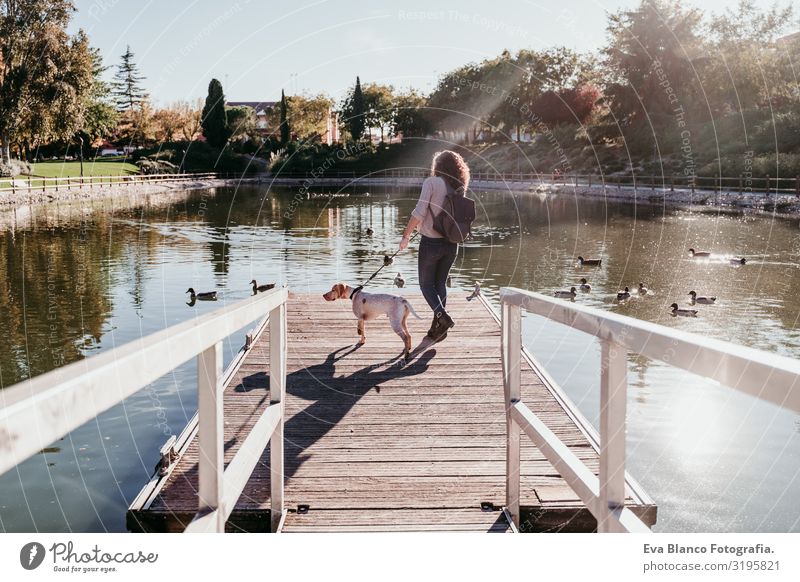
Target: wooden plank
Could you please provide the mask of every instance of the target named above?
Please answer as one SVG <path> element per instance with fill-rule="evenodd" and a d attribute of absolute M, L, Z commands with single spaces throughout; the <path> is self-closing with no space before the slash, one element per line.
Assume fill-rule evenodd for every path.
<path fill-rule="evenodd" d="M 498 321 L 482 302 L 455 302 L 452 314 L 457 323 L 444 342 L 414 341 L 420 346 L 411 362 L 399 365 L 396 357 L 403 346 L 384 318 L 367 324 L 368 344 L 354 350 L 355 321 L 346 302 L 327 303 L 314 296 L 290 294 L 287 310 L 287 346 L 284 439 L 284 507 L 288 508 L 283 531 L 495 531 L 508 531 L 508 524 L 493 525 L 506 501 L 506 421 Z M 225 394 L 225 463 L 229 463 L 270 402 L 270 334 L 261 334 L 233 375 Z M 539 449 L 527 439 L 520 440 L 520 505 L 530 527 L 530 515 L 542 516 L 542 528 L 565 523 L 571 515 L 584 515 L 585 507 L 577 498 L 556 492 L 567 484 Z M 192 508 L 197 478 L 197 445 L 192 441 L 148 508 L 132 507 L 128 518 L 133 527 L 154 531 L 179 531 Z M 597 450 L 525 359 L 520 374 L 520 394 L 566 448 L 595 473 L 599 470 Z M 227 531 L 270 531 L 271 444 L 258 460 L 227 523 Z M 423 336 L 430 321 L 410 321 L 412 334 Z M 406 294 L 420 314 L 428 312 L 420 295 Z M 495 514 L 480 511 L 482 502 L 495 507 Z M 582 519 L 580 528 L 597 527 L 591 519 Z M 527 508 L 545 508 L 549 513 L 526 513 Z M 308 513 L 296 513 L 299 505 L 310 506 Z"/>

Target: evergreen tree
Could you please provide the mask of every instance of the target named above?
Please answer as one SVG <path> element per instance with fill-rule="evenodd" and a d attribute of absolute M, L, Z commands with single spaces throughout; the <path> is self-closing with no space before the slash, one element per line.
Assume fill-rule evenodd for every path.
<path fill-rule="evenodd" d="M 358 141 L 363 135 L 365 128 L 365 116 L 366 110 L 364 96 L 361 88 L 360 79 L 357 75 L 356 84 L 350 101 L 350 105 L 347 117 L 347 124 L 353 140 Z"/>
<path fill-rule="evenodd" d="M 216 79 L 212 79 L 208 88 L 208 93 L 202 113 L 202 124 L 203 134 L 210 145 L 217 148 L 223 148 L 227 143 L 230 133 L 227 121 L 227 114 L 225 108 L 225 99 L 221 83 Z"/>
<path fill-rule="evenodd" d="M 282 89 L 280 108 L 280 140 L 283 145 L 287 144 L 290 139 L 290 128 L 288 122 L 288 108 L 284 92 Z"/>
<path fill-rule="evenodd" d="M 130 111 L 140 107 L 143 102 L 147 100 L 148 95 L 142 88 L 141 84 L 145 77 L 140 74 L 138 68 L 133 60 L 134 55 L 128 45 L 127 50 L 122 56 L 112 83 L 112 91 L 118 111 Z"/>

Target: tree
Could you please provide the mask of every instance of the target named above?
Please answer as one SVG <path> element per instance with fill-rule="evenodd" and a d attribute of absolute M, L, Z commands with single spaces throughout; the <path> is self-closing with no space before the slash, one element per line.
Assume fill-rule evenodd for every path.
<path fill-rule="evenodd" d="M 670 114 L 676 105 L 670 101 L 662 83 L 667 82 L 683 106 L 688 109 L 694 99 L 694 74 L 691 61 L 699 52 L 701 41 L 698 35 L 701 14 L 700 10 L 683 8 L 679 0 L 643 0 L 635 10 L 624 10 L 610 15 L 608 29 L 611 43 L 604 49 L 607 80 L 606 94 L 618 123 L 632 123 L 644 119 L 646 115 Z"/>
<path fill-rule="evenodd" d="M 470 130 L 474 130 L 481 124 L 480 115 L 482 105 L 480 101 L 488 95 L 478 89 L 473 91 L 473 87 L 481 87 L 481 71 L 479 66 L 475 64 L 468 64 L 445 74 L 440 78 L 436 88 L 431 95 L 428 103 L 434 123 L 438 129 L 446 131 L 463 132 L 463 141 L 467 144 L 470 140 Z"/>
<path fill-rule="evenodd" d="M 283 90 L 282 89 L 280 107 L 280 142 L 284 145 L 290 141 L 290 128 L 288 120 L 288 107 L 286 98 Z"/>
<path fill-rule="evenodd" d="M 202 128 L 202 119 L 203 101 L 200 97 L 193 105 L 185 101 L 180 101 L 175 105 L 181 110 L 184 121 L 181 131 L 183 140 L 188 141 L 193 141 L 200 135 Z"/>
<path fill-rule="evenodd" d="M 322 136 L 327 130 L 327 124 L 330 112 L 334 104 L 330 97 L 322 93 L 314 95 L 293 95 L 287 98 L 288 118 L 292 132 L 300 141 L 312 141 Z M 267 121 L 268 127 L 280 127 L 280 107 L 275 107 L 267 111 Z"/>
<path fill-rule="evenodd" d="M 110 101 L 110 85 L 101 77 L 108 67 L 104 66 L 101 54 L 98 49 L 91 49 L 92 67 L 92 86 L 87 95 L 87 102 L 83 122 L 80 127 L 79 134 L 86 144 L 95 144 L 102 138 L 112 135 L 117 125 L 118 115 L 114 106 Z"/>
<path fill-rule="evenodd" d="M 788 81 L 795 78 L 796 63 L 784 69 L 782 61 L 791 51 L 775 50 L 775 42 L 793 23 L 793 10 L 791 4 L 781 7 L 776 4 L 762 12 L 757 9 L 751 0 L 740 0 L 735 9 L 727 8 L 725 12 L 712 18 L 709 27 L 711 45 L 710 56 L 703 64 L 703 85 L 713 108 L 719 112 L 737 111 L 767 106 L 772 97 L 785 98 L 798 97 L 797 85 Z"/>
<path fill-rule="evenodd" d="M 351 136 L 354 141 L 360 140 L 363 136 L 366 124 L 366 120 L 365 116 L 366 110 L 364 97 L 358 75 L 356 81 L 354 88 L 342 102 L 340 107 L 342 115 L 342 120 Z"/>
<path fill-rule="evenodd" d="M 227 121 L 230 134 L 230 139 L 240 139 L 244 141 L 253 135 L 256 125 L 256 119 L 255 110 L 248 106 L 227 107 Z"/>
<path fill-rule="evenodd" d="M 66 31 L 74 6 L 70 0 L 0 0 L 0 151 L 3 162 L 9 161 L 11 145 L 22 140 L 71 139 L 81 124 L 86 104 L 86 97 L 92 86 L 92 58 L 87 38 L 83 31 L 71 36 Z"/>
<path fill-rule="evenodd" d="M 154 127 L 154 137 L 156 141 L 161 143 L 174 141 L 175 137 L 181 130 L 185 122 L 183 113 L 179 107 L 173 105 L 157 110 L 153 113 L 152 119 Z"/>
<path fill-rule="evenodd" d="M 562 89 L 558 91 L 549 90 L 542 94 L 533 104 L 532 111 L 543 123 L 549 125 L 585 123 L 590 117 L 599 98 L 600 94 L 596 87 L 589 85 L 580 85 L 574 88 Z"/>
<path fill-rule="evenodd" d="M 368 129 L 379 128 L 382 143 L 384 140 L 384 136 L 387 131 L 391 132 L 391 126 L 394 115 L 394 90 L 392 86 L 388 85 L 382 85 L 375 83 L 368 83 L 362 89 L 366 125 Z"/>
<path fill-rule="evenodd" d="M 429 135 L 433 128 L 426 108 L 428 101 L 426 97 L 418 93 L 413 88 L 408 91 L 395 96 L 394 103 L 394 116 L 392 122 L 392 135 L 401 134 L 405 137 L 423 137 Z"/>
<path fill-rule="evenodd" d="M 217 148 L 224 148 L 230 135 L 227 120 L 227 115 L 225 107 L 225 99 L 221 83 L 216 79 L 212 79 L 209 84 L 208 93 L 202 113 L 202 122 L 203 134 L 210 145 Z"/>
<path fill-rule="evenodd" d="M 112 94 L 114 95 L 118 111 L 129 111 L 141 106 L 148 96 L 141 85 L 145 78 L 139 73 L 138 68 L 133 60 L 134 55 L 128 45 L 126 51 L 122 56 L 112 83 Z"/>

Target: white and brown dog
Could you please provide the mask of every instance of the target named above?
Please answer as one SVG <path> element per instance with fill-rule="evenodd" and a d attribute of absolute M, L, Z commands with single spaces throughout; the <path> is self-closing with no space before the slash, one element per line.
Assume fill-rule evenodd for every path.
<path fill-rule="evenodd" d="M 384 315 L 388 316 L 393 331 L 404 340 L 404 356 L 408 358 L 411 350 L 411 335 L 407 326 L 407 320 L 409 312 L 419 319 L 423 319 L 415 311 L 409 302 L 401 296 L 383 293 L 367 293 L 358 287 L 354 289 L 344 283 L 337 283 L 323 296 L 326 301 L 334 301 L 338 299 L 352 299 L 352 311 L 358 319 L 357 330 L 360 336 L 360 344 L 364 344 L 366 340 L 365 331 L 365 321 Z"/>

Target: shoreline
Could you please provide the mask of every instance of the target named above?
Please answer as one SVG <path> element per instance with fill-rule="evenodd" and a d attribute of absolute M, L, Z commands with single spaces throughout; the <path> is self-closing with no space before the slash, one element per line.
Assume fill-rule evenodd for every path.
<path fill-rule="evenodd" d="M 718 209 L 737 212 L 752 212 L 791 217 L 800 215 L 800 198 L 794 194 L 772 194 L 768 197 L 763 194 L 717 191 L 660 188 L 607 185 L 565 185 L 541 181 L 523 182 L 474 180 L 471 184 L 473 190 L 505 191 L 516 194 L 549 195 L 568 195 L 636 204 L 653 204 L 695 208 Z M 243 185 L 259 185 L 302 186 L 309 190 L 315 187 L 385 186 L 419 187 L 424 178 L 379 178 L 375 177 L 353 178 L 328 177 L 310 178 L 286 178 L 260 175 L 255 177 L 200 179 L 195 181 L 145 183 L 124 183 L 74 190 L 17 192 L 12 200 L 10 193 L 0 194 L 0 213 L 15 212 L 25 207 L 46 206 L 55 203 L 89 201 L 135 196 L 149 196 L 173 192 Z"/>
<path fill-rule="evenodd" d="M 590 199 L 597 199 L 634 204 L 657 204 L 678 207 L 717 209 L 736 212 L 749 212 L 773 214 L 790 217 L 800 215 L 800 198 L 794 194 L 772 194 L 768 197 L 758 193 L 719 192 L 707 190 L 678 188 L 662 188 L 607 185 L 577 186 L 540 181 L 530 182 L 472 180 L 470 185 L 473 190 L 505 191 L 516 194 L 551 195 L 570 195 Z M 284 178 L 277 177 L 267 180 L 274 185 L 317 187 L 326 186 L 361 185 L 419 187 L 424 178 Z"/>
<path fill-rule="evenodd" d="M 24 192 L 19 191 L 15 193 L 7 192 L 0 193 L 0 210 L 9 210 L 23 206 L 46 205 L 51 203 L 108 199 L 122 196 L 159 194 L 176 190 L 189 190 L 218 187 L 247 182 L 258 182 L 258 178 L 227 179 L 216 178 L 208 179 L 154 182 L 121 182 L 108 185 L 97 185 L 90 188 L 85 187 L 73 189 L 50 190 L 28 190 Z"/>

